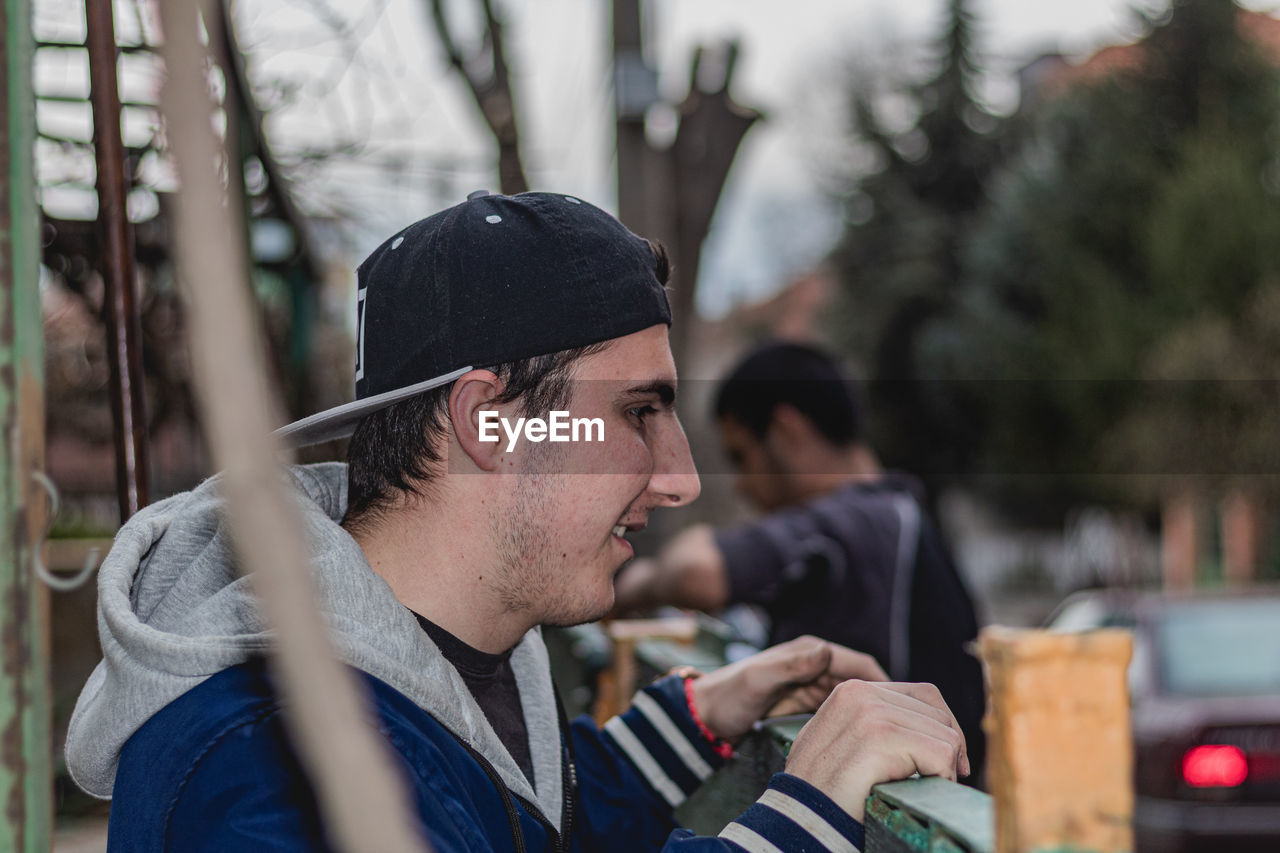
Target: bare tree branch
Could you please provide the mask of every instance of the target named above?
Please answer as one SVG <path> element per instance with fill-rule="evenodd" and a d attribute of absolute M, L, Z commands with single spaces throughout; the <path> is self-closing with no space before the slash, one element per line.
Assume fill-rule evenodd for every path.
<path fill-rule="evenodd" d="M 504 26 L 490 0 L 479 0 L 484 19 L 484 31 L 480 46 L 471 56 L 464 55 L 444 9 L 444 0 L 430 0 L 432 19 L 450 65 L 461 75 L 498 146 L 498 167 L 500 187 L 503 194 L 513 194 L 527 191 L 529 187 L 519 149 L 519 134 L 510 82 L 509 66 L 505 56 Z"/>
<path fill-rule="evenodd" d="M 751 126 L 763 117 L 761 112 L 736 102 L 729 92 L 738 56 L 738 44 L 731 42 L 711 55 L 700 45 L 691 57 L 689 93 L 678 107 L 679 125 L 675 139 L 666 154 L 671 163 L 669 177 L 674 200 L 671 212 L 675 225 L 672 253 L 674 279 L 673 312 L 679 319 L 672 329 L 672 348 L 679 365 L 687 357 L 690 344 L 696 334 L 695 293 L 702 249 L 717 204 L 740 143 Z"/>

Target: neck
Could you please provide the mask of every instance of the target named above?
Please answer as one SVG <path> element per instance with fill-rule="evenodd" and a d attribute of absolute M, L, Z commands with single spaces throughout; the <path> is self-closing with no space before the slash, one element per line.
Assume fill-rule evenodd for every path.
<path fill-rule="evenodd" d="M 861 482 L 875 482 L 883 476 L 883 470 L 875 454 L 866 445 L 856 444 L 845 451 L 845 458 L 842 470 L 846 478 L 846 483 Z"/>
<path fill-rule="evenodd" d="M 866 445 L 856 444 L 849 447 L 834 447 L 815 443 L 809 446 L 813 448 L 812 457 L 805 461 L 803 473 L 792 475 L 796 493 L 795 503 L 803 503 L 854 483 L 874 483 L 883 476 L 883 471 L 874 453 Z"/>
<path fill-rule="evenodd" d="M 505 609 L 493 585 L 496 560 L 488 531 L 476 524 L 476 514 L 461 511 L 469 502 L 457 495 L 449 495 L 447 486 L 432 498 L 405 500 L 379 516 L 372 524 L 349 531 L 364 552 L 373 571 L 386 581 L 398 601 L 472 647 L 488 653 L 499 654 L 515 646 L 532 626 L 527 615 Z M 481 481 L 480 477 L 459 479 Z"/>

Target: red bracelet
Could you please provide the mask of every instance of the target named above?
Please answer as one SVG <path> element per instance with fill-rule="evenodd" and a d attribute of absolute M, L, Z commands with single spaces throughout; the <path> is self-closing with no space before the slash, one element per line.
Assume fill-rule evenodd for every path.
<path fill-rule="evenodd" d="M 711 744 L 711 748 L 722 758 L 727 760 L 733 757 L 734 750 L 731 744 L 715 735 L 705 724 L 698 713 L 694 699 L 692 684 L 695 676 L 683 675 L 684 685 L 684 691 L 688 707 L 693 720 L 702 736 Z"/>

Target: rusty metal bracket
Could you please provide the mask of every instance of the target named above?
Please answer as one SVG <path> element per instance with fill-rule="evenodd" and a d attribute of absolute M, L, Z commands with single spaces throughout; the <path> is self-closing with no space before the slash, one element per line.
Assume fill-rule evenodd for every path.
<path fill-rule="evenodd" d="M 35 470 L 30 473 L 36 482 L 43 487 L 49 496 L 50 504 L 46 529 L 43 535 L 32 551 L 32 567 L 35 574 L 42 582 L 57 592 L 69 592 L 80 588 L 91 578 L 98 568 L 98 557 L 101 549 L 91 548 L 82 567 L 76 574 L 69 577 L 61 577 L 53 573 L 44 563 L 42 556 L 43 546 L 52 530 L 60 508 L 60 496 L 56 485 L 48 475 L 41 471 Z"/>

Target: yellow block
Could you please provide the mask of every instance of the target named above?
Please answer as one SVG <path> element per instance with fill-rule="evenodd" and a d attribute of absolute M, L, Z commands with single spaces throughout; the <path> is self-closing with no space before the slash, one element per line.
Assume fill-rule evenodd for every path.
<path fill-rule="evenodd" d="M 991 626 L 982 631 L 977 642 L 988 680 L 989 702 L 983 726 L 988 738 L 988 781 L 994 802 L 997 853 L 1017 853 L 1068 848 L 1109 853 L 1132 850 L 1132 745 L 1126 672 L 1132 651 L 1132 638 L 1126 630 L 1106 630 L 1069 634 Z"/>

